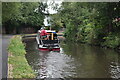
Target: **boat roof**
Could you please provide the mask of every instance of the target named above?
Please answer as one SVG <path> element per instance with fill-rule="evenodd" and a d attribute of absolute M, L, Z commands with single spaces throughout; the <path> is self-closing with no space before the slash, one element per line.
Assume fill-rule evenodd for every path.
<path fill-rule="evenodd" d="M 54 30 L 44 30 L 47 32 L 57 32 Z M 38 32 L 41 32 L 41 30 L 38 30 Z"/>

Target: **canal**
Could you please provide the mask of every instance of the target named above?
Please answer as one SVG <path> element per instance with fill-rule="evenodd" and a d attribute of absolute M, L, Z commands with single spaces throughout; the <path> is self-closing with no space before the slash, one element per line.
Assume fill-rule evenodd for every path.
<path fill-rule="evenodd" d="M 29 64 L 33 69 L 36 73 L 37 74 L 36 77 L 37 79 L 46 78 L 116 78 L 116 79 L 120 78 L 120 58 L 120 53 L 115 52 L 114 50 L 101 48 L 96 46 L 92 46 L 78 43 L 74 44 L 76 43 L 66 42 L 66 43 L 61 41 L 60 46 L 61 44 L 61 51 L 59 52 L 42 52 L 38 50 L 37 45 L 35 38 L 31 39 L 25 39 L 24 41 L 26 44 L 26 52 L 27 50 L 26 58 Z"/>

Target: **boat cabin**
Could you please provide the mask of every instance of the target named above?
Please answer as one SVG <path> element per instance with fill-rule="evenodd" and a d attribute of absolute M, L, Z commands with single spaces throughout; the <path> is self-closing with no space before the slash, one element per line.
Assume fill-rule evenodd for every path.
<path fill-rule="evenodd" d="M 56 30 L 44 30 L 46 31 L 46 35 L 44 35 L 44 38 L 41 34 L 41 29 L 40 31 L 39 29 L 38 34 L 39 39 L 44 40 L 58 40 L 57 35 L 55 31 Z"/>
<path fill-rule="evenodd" d="M 52 50 L 56 51 L 60 51 L 59 40 L 55 31 L 53 30 L 45 30 L 45 35 L 41 35 L 41 30 L 38 30 L 38 33 L 36 38 L 38 45 L 39 49 L 42 50 L 47 50 L 51 51 Z"/>

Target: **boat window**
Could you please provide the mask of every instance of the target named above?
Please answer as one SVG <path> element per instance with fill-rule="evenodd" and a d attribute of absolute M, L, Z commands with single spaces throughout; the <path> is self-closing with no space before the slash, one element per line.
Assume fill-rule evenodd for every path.
<path fill-rule="evenodd" d="M 54 40 L 58 39 L 57 38 L 57 34 L 54 34 Z"/>
<path fill-rule="evenodd" d="M 52 44 L 59 43 L 59 41 L 57 40 L 42 40 L 43 44 Z"/>

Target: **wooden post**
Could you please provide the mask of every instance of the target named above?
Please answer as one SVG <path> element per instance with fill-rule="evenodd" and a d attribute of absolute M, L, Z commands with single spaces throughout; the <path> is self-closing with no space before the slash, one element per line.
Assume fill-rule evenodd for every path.
<path fill-rule="evenodd" d="M 51 37 L 53 41 L 53 32 L 52 34 L 52 37 Z"/>

